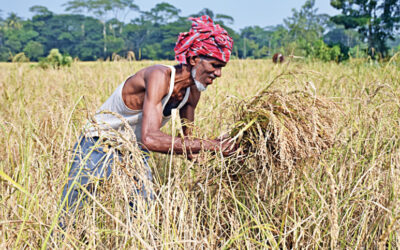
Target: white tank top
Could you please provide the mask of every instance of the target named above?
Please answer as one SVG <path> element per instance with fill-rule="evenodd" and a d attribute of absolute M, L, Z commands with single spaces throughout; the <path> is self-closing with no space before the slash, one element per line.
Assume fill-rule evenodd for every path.
<path fill-rule="evenodd" d="M 119 118 L 112 114 L 104 114 L 103 111 L 110 111 L 119 114 L 130 126 L 134 132 L 137 142 L 141 143 L 142 114 L 143 116 L 142 110 L 133 110 L 127 107 L 122 98 L 122 90 L 126 80 L 117 87 L 117 88 L 113 93 L 97 111 L 94 117 L 97 124 L 95 126 L 90 122 L 87 123 L 84 129 L 84 135 L 90 137 L 103 136 L 105 137 L 114 135 L 115 131 L 126 132 L 124 122 Z M 162 100 L 162 109 L 163 111 L 170 98 L 173 91 L 175 78 L 175 67 L 165 65 L 171 69 L 171 79 L 168 93 Z M 188 87 L 183 99 L 176 109 L 182 108 L 186 103 L 190 94 L 190 87 Z M 162 127 L 170 120 L 171 116 L 166 116 L 162 115 Z"/>

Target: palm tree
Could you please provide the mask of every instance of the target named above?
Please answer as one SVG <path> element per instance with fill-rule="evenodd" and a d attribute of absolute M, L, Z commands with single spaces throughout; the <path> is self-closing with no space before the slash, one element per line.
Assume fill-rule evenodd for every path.
<path fill-rule="evenodd" d="M 22 26 L 22 22 L 21 24 L 22 18 L 18 16 L 17 15 L 17 14 L 13 12 L 11 12 L 7 18 L 5 20 L 5 26 L 10 29 L 20 29 Z"/>

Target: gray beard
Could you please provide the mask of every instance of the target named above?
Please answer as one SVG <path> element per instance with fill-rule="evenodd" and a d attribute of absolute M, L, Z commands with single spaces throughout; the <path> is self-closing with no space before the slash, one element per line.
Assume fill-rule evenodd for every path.
<path fill-rule="evenodd" d="M 199 81 L 195 79 L 196 73 L 196 69 L 194 68 L 192 68 L 191 73 L 193 79 L 195 83 L 197 89 L 201 92 L 205 91 L 207 87 L 208 86 L 204 85 Z"/>

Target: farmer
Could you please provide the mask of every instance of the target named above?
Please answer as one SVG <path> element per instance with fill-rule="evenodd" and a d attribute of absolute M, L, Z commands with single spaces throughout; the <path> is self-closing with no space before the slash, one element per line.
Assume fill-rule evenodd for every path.
<path fill-rule="evenodd" d="M 63 209 L 69 211 L 81 206 L 83 202 L 77 202 L 80 194 L 80 186 L 88 188 L 91 178 L 106 178 L 110 176 L 113 157 L 109 157 L 102 148 L 94 148 L 99 138 L 105 138 L 113 131 L 126 132 L 124 123 L 121 117 L 130 125 L 143 152 L 152 151 L 156 152 L 169 153 L 172 149 L 174 153 L 182 154 L 186 151 L 195 154 L 202 150 L 215 151 L 221 151 L 225 156 L 231 154 L 234 147 L 230 141 L 221 139 L 211 140 L 195 139 L 187 137 L 191 134 L 190 126 L 186 125 L 194 122 L 195 110 L 201 95 L 216 78 L 221 76 L 221 70 L 229 60 L 233 44 L 233 40 L 223 28 L 215 24 L 207 15 L 199 18 L 190 18 L 193 22 L 190 32 L 180 33 L 175 49 L 175 57 L 179 64 L 174 66 L 155 65 L 142 69 L 122 83 L 96 113 L 95 118 L 97 126 L 90 124 L 83 134 L 82 138 L 74 147 L 75 156 L 69 174 L 68 182 L 63 191 L 62 198 Z M 161 127 L 171 118 L 171 109 L 178 109 L 183 125 L 184 138 L 173 137 L 160 131 Z M 151 181 L 151 173 L 147 163 L 147 156 L 142 156 L 147 170 L 147 178 Z M 141 193 L 146 198 L 152 199 L 151 194 Z M 105 114 L 105 110 L 119 114 L 119 117 L 109 113 Z"/>

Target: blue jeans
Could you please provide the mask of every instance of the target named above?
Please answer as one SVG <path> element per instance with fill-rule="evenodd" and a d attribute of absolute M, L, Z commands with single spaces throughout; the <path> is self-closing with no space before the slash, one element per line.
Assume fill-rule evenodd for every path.
<path fill-rule="evenodd" d="M 62 195 L 61 204 L 63 207 L 64 212 L 73 211 L 83 206 L 83 201 L 87 199 L 81 190 L 80 186 L 84 187 L 89 192 L 91 192 L 92 187 L 91 179 L 106 179 L 111 175 L 112 169 L 112 164 L 114 160 L 114 154 L 107 154 L 98 144 L 99 137 L 81 137 L 80 141 L 77 142 L 74 147 L 74 156 L 70 171 L 69 170 L 68 182 L 64 187 Z M 142 149 L 143 153 L 143 159 L 146 169 L 146 175 L 150 182 L 152 180 L 152 174 L 147 162 L 148 158 L 148 151 Z M 147 194 L 143 183 L 142 188 L 132 191 L 141 195 L 146 199 L 153 200 L 153 193 Z M 133 200 L 129 205 L 134 206 Z M 80 184 L 80 185 L 74 184 L 74 181 Z M 117 157 L 122 158 L 119 153 Z"/>

